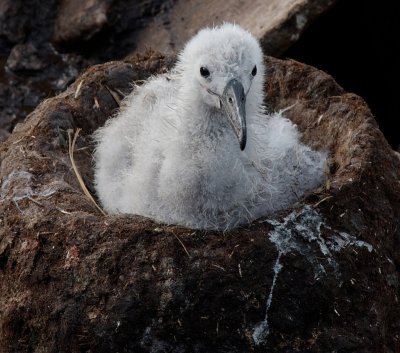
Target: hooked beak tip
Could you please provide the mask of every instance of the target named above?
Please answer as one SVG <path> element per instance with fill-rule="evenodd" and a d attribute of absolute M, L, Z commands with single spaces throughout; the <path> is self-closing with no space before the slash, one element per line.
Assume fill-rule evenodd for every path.
<path fill-rule="evenodd" d="M 242 152 L 245 148 L 246 146 L 246 136 L 244 136 L 240 141 L 240 148 Z"/>

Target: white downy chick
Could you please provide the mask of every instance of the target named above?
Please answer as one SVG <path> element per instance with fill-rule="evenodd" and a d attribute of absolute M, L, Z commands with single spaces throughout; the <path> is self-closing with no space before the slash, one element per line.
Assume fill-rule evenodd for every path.
<path fill-rule="evenodd" d="M 142 215 L 167 224 L 176 224 L 198 229 L 227 230 L 289 206 L 305 193 L 317 187 L 323 182 L 326 153 L 314 151 L 299 141 L 299 133 L 295 125 L 279 113 L 266 115 L 263 105 L 264 67 L 262 51 L 258 42 L 251 34 L 237 25 L 224 24 L 218 27 L 203 29 L 187 43 L 171 73 L 151 78 L 126 98 L 119 113 L 94 133 L 97 144 L 95 155 L 95 183 L 97 192 L 103 206 L 108 213 L 125 213 Z"/>

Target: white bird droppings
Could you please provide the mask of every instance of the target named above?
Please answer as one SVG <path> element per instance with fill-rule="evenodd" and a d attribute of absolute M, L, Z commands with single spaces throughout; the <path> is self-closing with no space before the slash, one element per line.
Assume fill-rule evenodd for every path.
<path fill-rule="evenodd" d="M 266 221 L 275 227 L 269 234 L 270 241 L 275 244 L 278 251 L 278 256 L 274 265 L 273 270 L 274 275 L 271 287 L 266 300 L 266 312 L 264 320 L 255 326 L 253 330 L 253 339 L 255 344 L 259 345 L 265 342 L 270 332 L 270 328 L 268 322 L 268 314 L 272 301 L 273 293 L 279 273 L 282 271 L 283 267 L 280 261 L 281 257 L 286 254 L 295 252 L 305 256 L 312 266 L 314 270 L 316 280 L 328 275 L 322 262 L 326 263 L 331 266 L 336 277 L 339 277 L 339 266 L 335 258 L 335 254 L 350 246 L 365 248 L 371 253 L 373 249 L 372 245 L 344 232 L 339 232 L 335 231 L 325 223 L 322 217 L 317 210 L 306 204 L 301 210 L 292 212 L 280 222 L 275 220 L 268 220 Z M 335 234 L 326 239 L 322 236 L 322 229 L 324 228 Z M 315 252 L 315 245 L 319 248 L 320 254 Z"/>
<path fill-rule="evenodd" d="M 0 190 L 0 202 L 3 202 L 7 200 L 11 200 L 21 212 L 18 202 L 25 199 L 38 198 L 46 198 L 51 196 L 60 190 L 64 190 L 69 188 L 66 182 L 54 181 L 46 185 L 39 185 L 35 187 L 31 184 L 34 177 L 32 173 L 25 171 L 13 171 L 2 180 Z"/>
<path fill-rule="evenodd" d="M 270 291 L 267 299 L 266 308 L 266 312 L 264 320 L 262 321 L 254 328 L 252 336 L 255 344 L 259 345 L 266 340 L 269 333 L 268 317 L 268 313 L 272 300 L 273 293 L 278 276 L 283 266 L 279 263 L 283 252 L 279 252 L 275 263 L 273 269 L 274 275 Z"/>

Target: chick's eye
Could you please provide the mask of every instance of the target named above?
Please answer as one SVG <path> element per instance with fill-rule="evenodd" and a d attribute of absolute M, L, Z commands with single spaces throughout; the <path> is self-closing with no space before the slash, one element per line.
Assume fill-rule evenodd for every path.
<path fill-rule="evenodd" d="M 257 74 L 257 69 L 256 65 L 255 65 L 251 73 L 253 77 L 254 76 Z"/>
<path fill-rule="evenodd" d="M 205 78 L 210 76 L 210 73 L 208 69 L 204 67 L 202 67 L 201 66 L 200 71 L 201 76 L 205 77 Z"/>

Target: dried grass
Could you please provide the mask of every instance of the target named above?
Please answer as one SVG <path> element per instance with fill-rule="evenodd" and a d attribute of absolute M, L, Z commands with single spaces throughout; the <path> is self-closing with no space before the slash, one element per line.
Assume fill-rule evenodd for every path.
<path fill-rule="evenodd" d="M 106 215 L 106 214 L 102 209 L 96 202 L 92 196 L 87 188 L 74 160 L 74 154 L 76 141 L 79 133 L 81 129 L 78 128 L 75 132 L 75 133 L 72 139 L 73 130 L 69 129 L 68 131 L 69 143 L 69 155 L 72 166 L 78 181 L 82 190 L 86 196 L 93 204 L 97 209 L 100 212 L 104 215 Z"/>

